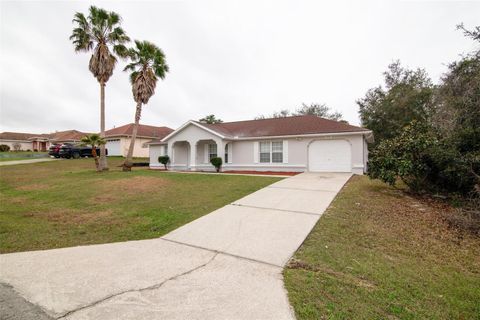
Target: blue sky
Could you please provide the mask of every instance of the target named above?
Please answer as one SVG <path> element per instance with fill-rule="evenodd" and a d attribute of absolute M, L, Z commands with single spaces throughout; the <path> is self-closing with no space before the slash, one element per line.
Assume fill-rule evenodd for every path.
<path fill-rule="evenodd" d="M 357 101 L 369 89 L 382 83 L 382 73 L 390 62 L 399 59 L 410 68 L 424 67 L 436 83 L 448 64 L 477 46 L 454 27 L 462 21 L 468 28 L 479 24 L 480 2 L 440 1 L 174 1 L 152 1 L 90 2 L 56 1 L 44 2 L 0 1 L 0 131 L 47 132 L 70 129 L 97 131 L 99 127 L 99 86 L 88 70 L 89 54 L 75 54 L 68 38 L 71 32 L 73 14 L 77 11 L 86 12 L 91 4 L 115 11 L 122 16 L 124 28 L 132 39 L 152 41 L 164 50 L 171 71 L 157 87 L 156 94 L 144 108 L 141 123 L 177 127 L 189 119 L 197 119 L 209 114 L 214 114 L 226 121 L 243 120 L 282 109 L 294 109 L 303 103 L 319 102 L 343 113 L 345 119 L 354 125 L 359 123 Z M 106 89 L 107 128 L 132 122 L 135 109 L 127 74 L 121 71 L 126 62 L 120 61 Z"/>

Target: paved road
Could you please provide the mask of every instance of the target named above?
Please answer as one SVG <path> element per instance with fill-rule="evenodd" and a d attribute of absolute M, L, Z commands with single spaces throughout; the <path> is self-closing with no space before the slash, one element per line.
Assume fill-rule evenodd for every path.
<path fill-rule="evenodd" d="M 337 193 L 349 178 L 351 174 L 318 174 L 306 173 L 280 181 L 198 219 L 158 239 L 137 241 L 0 255 L 0 282 L 7 283 L 24 298 L 53 317 L 65 319 L 294 319 L 283 284 L 282 271 L 284 265 L 303 241 Z"/>
<path fill-rule="evenodd" d="M 26 164 L 51 161 L 57 161 L 62 159 L 46 158 L 37 158 L 39 159 L 34 159 L 18 160 L 6 161 L 2 161 L 0 162 L 0 166 L 17 165 L 22 164 Z"/>

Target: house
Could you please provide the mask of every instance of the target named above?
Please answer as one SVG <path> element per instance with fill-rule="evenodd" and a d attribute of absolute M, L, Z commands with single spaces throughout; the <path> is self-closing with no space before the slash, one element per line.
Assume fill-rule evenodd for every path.
<path fill-rule="evenodd" d="M 163 167 L 158 161 L 159 155 L 168 155 L 170 159 L 170 168 L 175 170 L 208 171 L 215 170 L 210 163 L 210 158 L 219 156 L 223 159 L 223 171 L 235 170 L 246 171 L 278 171 L 301 172 L 306 171 L 323 172 L 351 172 L 362 175 L 365 171 L 368 156 L 367 142 L 373 141 L 373 136 L 370 130 L 340 122 L 325 119 L 315 116 L 300 116 L 208 124 L 193 121 L 189 121 L 163 138 L 149 142 L 150 160 L 150 168 L 159 169 Z"/>
<path fill-rule="evenodd" d="M 50 134 L 50 139 L 53 144 L 72 143 L 72 144 L 79 143 L 83 137 L 92 134 L 75 130 L 68 130 L 66 131 L 58 131 L 54 133 Z"/>
<path fill-rule="evenodd" d="M 122 156 L 126 157 L 127 155 L 133 131 L 134 123 L 125 125 L 108 130 L 105 133 L 105 138 L 107 142 L 106 146 L 109 156 Z M 162 139 L 173 131 L 171 128 L 146 125 L 139 124 L 134 150 L 134 157 L 149 157 L 148 145 L 145 143 L 157 139 Z"/>
<path fill-rule="evenodd" d="M 59 143 L 78 143 L 82 137 L 89 134 L 75 130 L 68 130 L 66 131 L 58 131 L 54 133 L 46 134 L 25 133 L 13 132 L 6 132 L 0 133 L 0 144 L 8 145 L 12 151 L 28 150 L 47 151 L 52 144 Z"/>

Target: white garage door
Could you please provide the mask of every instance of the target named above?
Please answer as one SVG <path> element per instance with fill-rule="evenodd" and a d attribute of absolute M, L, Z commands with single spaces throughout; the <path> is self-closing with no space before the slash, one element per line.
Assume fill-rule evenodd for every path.
<path fill-rule="evenodd" d="M 120 140 L 118 139 L 115 139 L 111 140 L 107 140 L 106 148 L 107 148 L 109 157 L 110 156 L 120 156 L 122 155 L 120 149 Z"/>
<path fill-rule="evenodd" d="M 309 167 L 309 171 L 318 172 L 351 172 L 351 148 L 350 143 L 345 140 L 321 140 L 319 141 L 315 141 L 310 144 L 308 152 Z"/>

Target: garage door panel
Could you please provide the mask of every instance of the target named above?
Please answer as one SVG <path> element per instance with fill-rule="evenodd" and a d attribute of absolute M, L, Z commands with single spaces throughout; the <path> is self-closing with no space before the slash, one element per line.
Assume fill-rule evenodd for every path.
<path fill-rule="evenodd" d="M 108 155 L 111 156 L 121 156 L 122 154 L 120 150 L 120 140 L 107 140 L 106 148 L 108 149 Z"/>
<path fill-rule="evenodd" d="M 311 143 L 308 151 L 309 171 L 316 172 L 351 172 L 351 147 L 349 142 L 345 140 L 319 140 Z"/>

